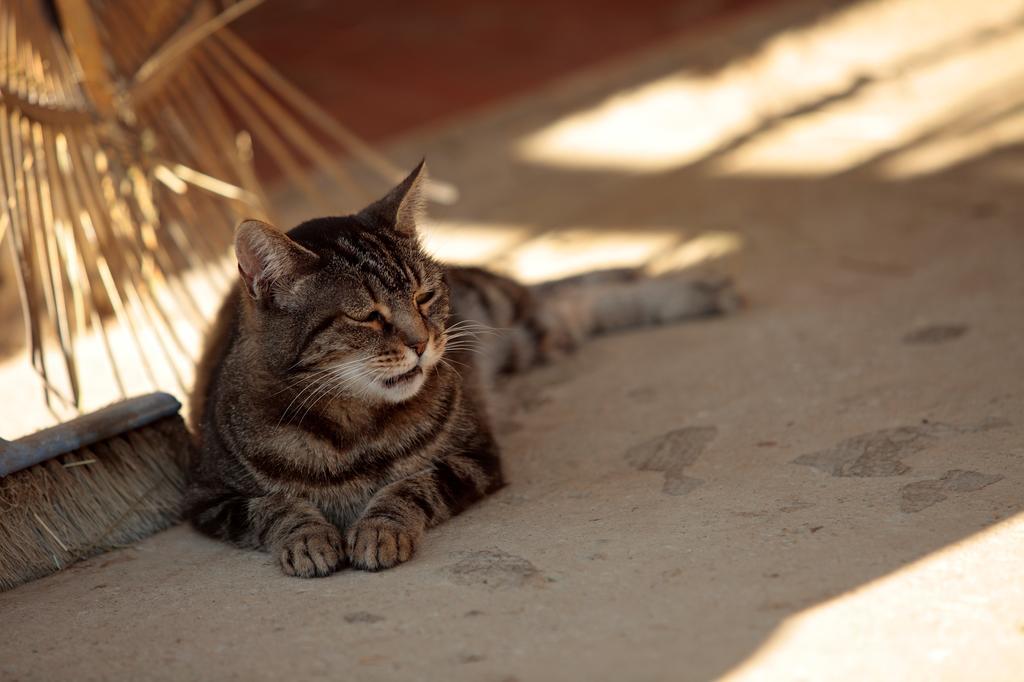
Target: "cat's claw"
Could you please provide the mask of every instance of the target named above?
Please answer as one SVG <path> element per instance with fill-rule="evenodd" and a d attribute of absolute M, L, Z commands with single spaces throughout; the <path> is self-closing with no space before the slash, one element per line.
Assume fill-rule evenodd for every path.
<path fill-rule="evenodd" d="M 343 546 L 343 538 L 337 528 L 330 524 L 321 523 L 306 525 L 296 530 L 286 539 L 279 553 L 279 558 L 282 569 L 285 575 L 308 578 L 328 576 L 337 571 L 343 564 L 345 557 Z"/>
<path fill-rule="evenodd" d="M 409 560 L 413 555 L 422 532 L 405 527 L 389 519 L 370 516 L 359 520 L 349 531 L 348 536 L 349 558 L 354 568 L 373 571 L 389 568 Z"/>

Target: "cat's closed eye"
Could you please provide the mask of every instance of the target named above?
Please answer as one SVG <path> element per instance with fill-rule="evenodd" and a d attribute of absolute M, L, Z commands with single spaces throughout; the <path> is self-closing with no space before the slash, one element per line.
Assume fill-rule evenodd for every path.
<path fill-rule="evenodd" d="M 381 312 L 377 310 L 373 310 L 364 315 L 351 315 L 345 314 L 345 318 L 357 323 L 377 325 L 378 324 L 382 325 L 387 321 Z"/>
<path fill-rule="evenodd" d="M 423 306 L 427 304 L 432 301 L 435 295 L 434 289 L 429 291 L 420 293 L 416 296 L 415 301 L 418 306 Z"/>

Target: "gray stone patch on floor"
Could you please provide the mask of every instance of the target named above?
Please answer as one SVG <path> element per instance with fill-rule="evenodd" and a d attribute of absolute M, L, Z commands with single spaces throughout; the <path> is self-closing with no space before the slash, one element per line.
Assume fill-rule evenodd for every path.
<path fill-rule="evenodd" d="M 649 386 L 644 386 L 629 390 L 626 395 L 631 399 L 644 403 L 649 403 L 653 401 L 657 398 L 658 392 L 656 388 Z"/>
<path fill-rule="evenodd" d="M 899 460 L 900 456 L 920 451 L 934 438 L 929 427 L 898 427 L 860 434 L 844 440 L 830 448 L 802 455 L 792 463 L 814 467 L 835 477 L 865 477 L 898 476 L 906 473 L 911 469 Z"/>
<path fill-rule="evenodd" d="M 379 615 L 364 611 L 357 611 L 344 614 L 343 618 L 345 622 L 352 624 L 371 624 L 383 621 L 385 618 Z"/>
<path fill-rule="evenodd" d="M 968 326 L 963 324 L 946 324 L 942 325 L 931 325 L 919 328 L 909 333 L 903 337 L 903 343 L 911 345 L 934 345 L 950 341 L 958 338 L 964 335 L 968 329 Z"/>
<path fill-rule="evenodd" d="M 901 489 L 900 509 L 906 513 L 915 513 L 947 499 L 946 492 L 961 493 L 978 491 L 1003 479 L 1004 475 L 994 474 L 985 474 L 977 471 L 961 470 L 949 470 L 939 479 L 919 481 L 905 485 Z"/>
<path fill-rule="evenodd" d="M 781 513 L 792 513 L 817 506 L 813 503 L 796 500 L 784 506 L 778 508 Z"/>
<path fill-rule="evenodd" d="M 676 429 L 644 442 L 628 450 L 624 456 L 630 465 L 641 471 L 663 472 L 664 476 L 662 492 L 669 495 L 685 495 L 701 485 L 702 480 L 684 475 L 685 469 L 694 464 L 719 431 L 714 426 L 695 426 Z"/>
<path fill-rule="evenodd" d="M 511 588 L 542 584 L 546 581 L 540 570 L 528 560 L 496 548 L 489 548 L 463 554 L 459 561 L 443 569 L 451 581 L 461 585 L 480 586 L 490 589 Z"/>
<path fill-rule="evenodd" d="M 968 426 L 957 426 L 924 420 L 921 425 L 890 428 L 861 434 L 845 439 L 833 447 L 802 455 L 791 463 L 810 466 L 836 477 L 880 477 L 905 475 L 911 469 L 899 458 L 921 451 L 943 436 L 981 432 L 1010 425 L 1006 419 L 990 417 L 977 424 Z"/>
<path fill-rule="evenodd" d="M 1012 424 L 1008 419 L 1000 417 L 987 417 L 976 425 L 967 427 L 962 427 L 958 432 L 969 433 L 977 433 L 1007 427 Z"/>

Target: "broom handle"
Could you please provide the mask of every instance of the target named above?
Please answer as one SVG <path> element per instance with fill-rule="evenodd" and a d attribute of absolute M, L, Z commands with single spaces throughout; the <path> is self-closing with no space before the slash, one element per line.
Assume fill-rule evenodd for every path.
<path fill-rule="evenodd" d="M 39 463 L 112 437 L 125 432 L 140 428 L 162 418 L 176 414 L 181 406 L 178 400 L 167 393 L 157 392 L 123 401 L 14 441 L 0 440 L 0 478 Z"/>

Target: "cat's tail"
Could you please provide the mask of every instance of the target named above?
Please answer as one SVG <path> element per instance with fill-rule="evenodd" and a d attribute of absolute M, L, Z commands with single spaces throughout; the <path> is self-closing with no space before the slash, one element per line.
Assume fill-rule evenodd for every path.
<path fill-rule="evenodd" d="M 591 336 L 634 328 L 668 323 L 729 312 L 739 307 L 741 301 L 728 277 L 696 278 L 677 273 L 648 278 L 640 271 L 626 270 L 597 271 L 532 287 L 538 302 L 538 313 L 542 326 L 548 333 L 547 343 L 555 347 L 550 350 L 570 350 Z"/>
<path fill-rule="evenodd" d="M 478 323 L 495 331 L 483 340 L 487 364 L 497 371 L 516 371 L 574 349 L 588 338 L 598 334 L 728 312 L 740 307 L 740 299 L 728 278 L 696 278 L 678 273 L 648 278 L 641 270 L 625 269 L 596 271 L 564 279 L 527 286 L 505 277 L 474 268 L 453 268 L 448 275 L 452 286 L 455 315 L 467 329 Z"/>

